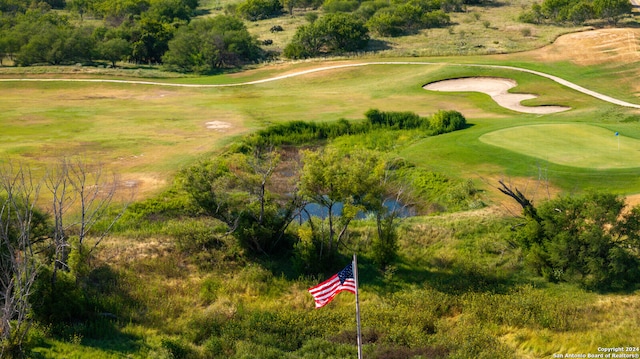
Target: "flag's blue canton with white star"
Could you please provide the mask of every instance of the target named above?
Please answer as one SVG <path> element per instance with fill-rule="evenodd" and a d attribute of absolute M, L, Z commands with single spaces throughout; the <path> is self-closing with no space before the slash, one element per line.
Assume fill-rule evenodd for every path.
<path fill-rule="evenodd" d="M 349 265 L 323 282 L 309 289 L 308 290 L 315 300 L 316 308 L 320 308 L 332 301 L 337 294 L 343 291 L 348 291 L 355 294 L 357 290 L 355 282 L 353 263 Z"/>
<path fill-rule="evenodd" d="M 338 271 L 338 276 L 341 284 L 344 284 L 345 280 L 350 278 L 354 278 L 352 264 L 349 264 L 349 265 L 339 272 Z"/>

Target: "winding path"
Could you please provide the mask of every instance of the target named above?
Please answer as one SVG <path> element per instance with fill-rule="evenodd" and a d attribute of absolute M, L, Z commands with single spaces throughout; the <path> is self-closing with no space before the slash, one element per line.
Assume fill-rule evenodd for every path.
<path fill-rule="evenodd" d="M 83 82 L 106 83 L 122 83 L 161 86 L 201 88 L 214 88 L 252 85 L 276 81 L 312 73 L 344 68 L 380 65 L 437 65 L 460 66 L 504 69 L 528 73 L 543 77 L 554 81 L 562 85 L 601 100 L 624 107 L 635 108 L 640 109 L 640 104 L 636 104 L 620 100 L 588 89 L 553 75 L 533 70 L 511 66 L 493 65 L 469 64 L 456 64 L 424 62 L 366 62 L 362 63 L 350 64 L 321 67 L 269 78 L 265 79 L 232 84 L 189 84 L 167 83 L 148 81 L 119 80 L 103 79 L 26 79 L 22 78 L 0 79 L 0 82 Z"/>

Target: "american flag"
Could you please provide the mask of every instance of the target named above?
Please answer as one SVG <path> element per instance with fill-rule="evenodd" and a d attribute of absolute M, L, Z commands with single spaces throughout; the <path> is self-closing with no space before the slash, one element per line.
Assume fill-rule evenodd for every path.
<path fill-rule="evenodd" d="M 308 290 L 314 298 L 316 308 L 320 308 L 329 303 L 330 303 L 337 294 L 343 291 L 348 291 L 356 294 L 356 285 L 353 270 L 353 262 L 352 262 L 339 272 L 331 277 L 327 280 L 309 289 Z"/>

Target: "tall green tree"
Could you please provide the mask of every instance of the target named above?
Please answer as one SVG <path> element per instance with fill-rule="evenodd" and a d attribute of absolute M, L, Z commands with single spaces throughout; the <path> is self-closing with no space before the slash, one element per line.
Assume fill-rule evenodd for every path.
<path fill-rule="evenodd" d="M 120 38 L 113 38 L 108 40 L 107 40 L 100 43 L 97 50 L 100 58 L 106 60 L 110 61 L 113 67 L 116 67 L 116 62 L 125 60 L 131 52 L 131 46 L 127 40 Z"/>
<path fill-rule="evenodd" d="M 152 0 L 149 7 L 144 13 L 144 16 L 161 22 L 170 23 L 182 21 L 188 21 L 193 15 L 195 8 L 191 7 L 191 4 L 183 0 Z"/>
<path fill-rule="evenodd" d="M 163 58 L 164 63 L 171 69 L 183 72 L 197 72 L 204 73 L 213 71 L 220 68 L 238 66 L 242 64 L 256 61 L 262 57 L 262 52 L 257 44 L 257 40 L 250 34 L 242 21 L 234 17 L 223 15 L 212 18 L 195 20 L 188 25 L 178 29 L 175 38 L 168 43 L 169 49 Z"/>
<path fill-rule="evenodd" d="M 134 27 L 132 34 L 132 60 L 138 63 L 161 63 L 162 57 L 168 49 L 168 44 L 173 36 L 175 28 L 170 24 L 147 18 L 142 18 Z"/>
<path fill-rule="evenodd" d="M 80 17 L 81 21 L 84 19 L 84 15 L 95 11 L 95 7 L 97 0 L 67 0 L 67 7 L 72 11 L 77 13 Z"/>
<path fill-rule="evenodd" d="M 285 231 L 293 219 L 299 201 L 296 196 L 280 200 L 268 190 L 272 175 L 277 165 L 279 156 L 274 151 L 256 152 L 247 155 L 238 153 L 225 157 L 199 163 L 186 169 L 182 175 L 184 188 L 201 208 L 209 215 L 225 223 L 228 229 L 228 233 L 234 235 L 242 246 L 254 254 L 270 254 L 282 248 L 286 244 L 284 240 Z"/>
<path fill-rule="evenodd" d="M 316 231 L 313 235 L 312 243 L 308 243 L 315 255 L 315 260 L 332 259 L 337 254 L 338 246 L 344 238 L 347 233 L 349 225 L 359 212 L 373 207 L 383 191 L 381 184 L 385 169 L 385 161 L 379 156 L 370 151 L 356 150 L 345 153 L 333 148 L 326 148 L 322 151 L 303 151 L 303 165 L 299 188 L 300 195 L 308 201 L 319 205 L 326 209 L 327 216 L 326 221 L 327 230 L 323 232 L 320 228 L 321 224 L 313 224 L 318 220 L 313 218 L 309 219 L 310 226 Z M 339 214 L 338 207 L 343 207 Z"/>
<path fill-rule="evenodd" d="M 237 6 L 236 10 L 241 17 L 251 21 L 255 21 L 275 17 L 281 14 L 283 9 L 283 6 L 280 0 L 245 0 Z"/>
<path fill-rule="evenodd" d="M 611 24 L 617 24 L 619 20 L 626 16 L 631 16 L 633 7 L 630 1 L 626 0 L 593 0 L 593 8 L 597 16 L 598 17 L 609 22 Z"/>
<path fill-rule="evenodd" d="M 363 21 L 350 14 L 340 13 L 332 13 L 324 16 L 312 23 L 304 25 L 298 28 L 292 40 L 285 48 L 283 53 L 286 57 L 293 58 L 304 58 L 317 56 L 323 53 L 338 53 L 351 52 L 365 49 L 369 41 L 369 37 L 368 30 Z"/>
<path fill-rule="evenodd" d="M 145 11 L 149 8 L 150 4 L 149 0 L 97 0 L 95 7 L 97 13 L 116 25 L 120 24 L 127 19 L 131 19 Z"/>

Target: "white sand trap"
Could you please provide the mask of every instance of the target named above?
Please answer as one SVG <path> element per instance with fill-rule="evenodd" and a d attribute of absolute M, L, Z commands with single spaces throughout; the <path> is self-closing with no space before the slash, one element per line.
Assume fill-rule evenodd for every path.
<path fill-rule="evenodd" d="M 509 93 L 508 90 L 518 85 L 514 80 L 503 78 L 474 77 L 472 78 L 465 78 L 446 80 L 436 82 L 425 85 L 423 89 L 434 91 L 457 92 L 481 92 L 489 95 L 501 106 L 519 112 L 537 114 L 547 114 L 565 111 L 570 109 L 569 107 L 557 106 L 524 106 L 519 103 L 524 100 L 536 98 L 537 96 L 530 94 L 517 94 Z"/>
<path fill-rule="evenodd" d="M 207 128 L 209 129 L 213 129 L 219 131 L 224 131 L 227 129 L 231 128 L 232 126 L 230 123 L 221 121 L 211 121 L 206 123 Z"/>

